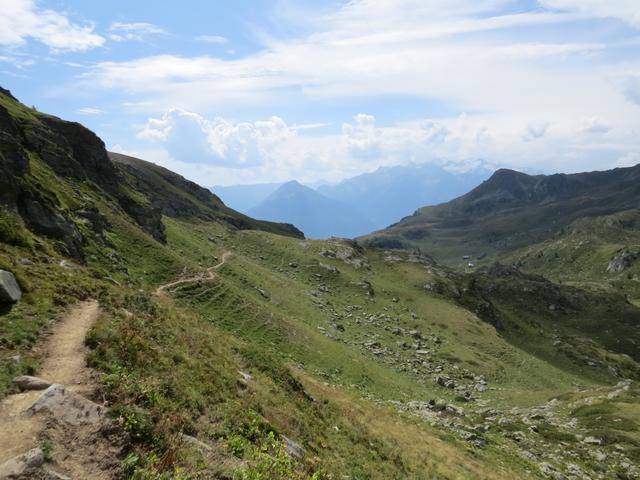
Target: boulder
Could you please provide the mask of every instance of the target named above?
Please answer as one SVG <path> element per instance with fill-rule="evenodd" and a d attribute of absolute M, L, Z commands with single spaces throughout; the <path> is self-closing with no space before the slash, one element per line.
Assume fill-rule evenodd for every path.
<path fill-rule="evenodd" d="M 45 456 L 43 450 L 39 448 L 35 448 L 25 453 L 13 458 L 0 465 L 0 480 L 18 478 L 28 478 L 24 476 L 27 472 L 29 470 L 41 467 L 45 461 Z"/>
<path fill-rule="evenodd" d="M 43 393 L 38 399 L 28 410 L 32 414 L 44 411 L 49 413 L 58 420 L 71 425 L 92 424 L 98 423 L 104 418 L 105 408 L 75 393 L 66 391 L 65 386 L 58 384 L 53 384 L 43 392 Z"/>
<path fill-rule="evenodd" d="M 40 378 L 31 376 L 24 375 L 16 377 L 12 380 L 15 385 L 19 387 L 21 391 L 36 390 L 45 390 L 51 386 L 51 382 Z"/>
<path fill-rule="evenodd" d="M 0 270 L 0 303 L 14 303 L 21 299 L 22 293 L 20 287 L 13 274 L 4 270 Z"/>

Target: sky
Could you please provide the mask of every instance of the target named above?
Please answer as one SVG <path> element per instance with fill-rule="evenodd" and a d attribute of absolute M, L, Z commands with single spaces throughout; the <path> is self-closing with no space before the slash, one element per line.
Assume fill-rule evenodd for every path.
<path fill-rule="evenodd" d="M 23 102 L 45 112 L 80 122 L 95 131 L 111 150 L 151 160 L 206 186 L 271 182 L 295 179 L 308 183 L 333 182 L 385 166 L 431 162 L 456 171 L 505 167 L 536 173 L 601 170 L 640 163 L 640 0 L 627 0 L 234 0 L 163 2 L 146 0 L 97 2 L 82 0 L 3 0 L 0 21 L 0 83 Z"/>

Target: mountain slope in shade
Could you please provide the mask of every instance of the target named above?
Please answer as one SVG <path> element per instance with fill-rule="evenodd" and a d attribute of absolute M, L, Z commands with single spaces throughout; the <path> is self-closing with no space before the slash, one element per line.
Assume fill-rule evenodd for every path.
<path fill-rule="evenodd" d="M 462 173 L 451 172 L 437 165 L 421 164 L 414 164 L 404 166 L 384 167 L 375 171 L 344 180 L 336 185 L 319 186 L 318 191 L 329 197 L 346 203 L 357 209 L 374 222 L 377 228 L 386 227 L 426 205 L 433 205 L 450 200 L 469 191 L 488 177 L 490 172 L 482 168 Z"/>
<path fill-rule="evenodd" d="M 282 183 L 267 183 L 263 184 L 236 185 L 230 186 L 214 186 L 209 189 L 222 199 L 226 205 L 233 209 L 244 213 L 257 206 L 282 185 Z"/>
<path fill-rule="evenodd" d="M 216 220 L 223 221 L 239 229 L 256 229 L 281 234 L 302 237 L 301 232 L 291 225 L 283 224 L 277 224 L 256 220 L 234 210 L 225 205 L 222 200 L 207 189 L 200 186 L 171 171 L 147 161 L 109 151 L 109 158 L 124 171 L 131 174 L 131 180 L 137 190 L 144 193 L 149 200 L 152 207 L 169 217 L 197 217 L 209 220 Z"/>
<path fill-rule="evenodd" d="M 373 223 L 349 205 L 327 197 L 308 187 L 302 185 L 294 180 L 283 185 L 279 188 L 259 205 L 246 213 L 260 219 L 290 223 L 303 231 L 308 238 L 327 238 L 333 236 L 351 238 L 375 230 Z"/>
<path fill-rule="evenodd" d="M 489 179 L 467 194 L 446 203 L 420 209 L 413 215 L 386 229 L 368 236 L 364 241 L 377 246 L 420 247 L 443 262 L 456 263 L 464 255 L 479 256 L 505 253 L 550 238 L 572 222 L 580 218 L 606 215 L 638 207 L 640 203 L 640 166 L 598 172 L 533 176 L 507 169 L 498 170 Z"/>

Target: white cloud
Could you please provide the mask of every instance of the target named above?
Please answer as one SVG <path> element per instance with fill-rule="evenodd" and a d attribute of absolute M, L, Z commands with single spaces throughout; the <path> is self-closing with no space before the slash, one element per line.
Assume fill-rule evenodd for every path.
<path fill-rule="evenodd" d="M 545 124 L 505 124 L 497 117 L 491 115 L 477 116 L 464 115 L 447 119 L 427 119 L 384 126 L 378 125 L 374 116 L 362 113 L 355 115 L 351 122 L 343 124 L 340 133 L 315 134 L 288 124 L 277 116 L 254 122 L 235 122 L 220 118 L 208 119 L 195 113 L 172 109 L 160 117 L 148 120 L 138 136 L 161 147 L 142 151 L 142 157 L 156 161 L 204 185 L 280 181 L 295 178 L 309 183 L 321 179 L 334 181 L 380 167 L 413 163 L 436 163 L 454 171 L 466 171 L 487 164 L 537 171 L 548 170 L 550 165 L 561 164 L 564 171 L 572 172 L 598 168 L 605 162 L 607 167 L 632 162 L 634 157 L 624 157 L 630 147 L 611 131 L 609 144 L 600 143 L 601 135 L 588 135 L 576 146 L 576 124 L 562 128 Z M 602 121 L 588 118 L 582 126 L 599 126 Z M 532 129 L 535 142 L 522 136 L 523 129 Z M 640 145 L 637 141 L 632 148 L 640 151 Z"/>
<path fill-rule="evenodd" d="M 232 168 L 243 168 L 260 165 L 266 162 L 273 153 L 274 146 L 295 136 L 295 130 L 291 129 L 283 120 L 275 116 L 263 121 L 234 123 L 220 118 L 209 120 L 195 113 L 175 109 L 167 112 L 160 118 L 150 119 L 139 134 L 139 138 L 162 143 L 173 158 L 182 162 L 221 165 Z"/>
<path fill-rule="evenodd" d="M 3 0 L 2 5 L 2 13 L 0 17 L 0 45 L 9 46 L 17 46 L 24 45 L 28 39 L 39 41 L 55 51 L 82 51 L 101 46 L 105 42 L 104 38 L 94 32 L 94 26 L 90 24 L 81 25 L 71 22 L 66 14 L 52 10 L 39 8 L 34 0 Z"/>
<path fill-rule="evenodd" d="M 109 28 L 109 38 L 114 41 L 118 42 L 127 41 L 143 41 L 148 37 L 154 35 L 162 35 L 167 33 L 162 27 L 148 23 L 142 22 L 125 23 L 119 22 L 113 22 Z"/>
<path fill-rule="evenodd" d="M 93 107 L 85 107 L 78 109 L 76 112 L 82 115 L 93 116 L 101 115 L 107 112 L 104 112 L 106 111 Z"/>
<path fill-rule="evenodd" d="M 590 17 L 599 17 L 619 19 L 635 27 L 640 28 L 640 8 L 637 0 L 539 0 L 540 4 L 548 8 L 552 8 L 567 11 L 577 12 L 582 15 Z"/>
<path fill-rule="evenodd" d="M 198 41 L 205 43 L 217 45 L 222 45 L 228 43 L 228 39 L 226 37 L 217 35 L 203 35 L 195 38 Z"/>
<path fill-rule="evenodd" d="M 638 41 L 623 24 L 615 36 L 593 28 L 593 18 L 622 18 L 621 2 L 614 0 L 607 12 L 594 8 L 595 2 L 575 2 L 551 0 L 527 12 L 512 14 L 517 2 L 503 0 L 352 0 L 334 11 L 298 17 L 304 36 L 280 40 L 266 35 L 261 49 L 239 57 L 156 55 L 120 62 L 99 62 L 82 79 L 83 87 L 110 89 L 127 95 L 129 111 L 146 113 L 162 123 L 148 126 L 148 138 L 156 137 L 176 158 L 206 158 L 216 165 L 258 165 L 233 173 L 237 178 L 255 175 L 278 180 L 284 171 L 303 180 L 334 179 L 384 165 L 441 158 L 465 164 L 480 157 L 499 164 L 542 170 L 575 170 L 613 166 L 626 151 L 638 149 L 640 117 L 640 57 L 620 54 Z M 251 140 L 257 122 L 232 122 L 213 118 L 212 112 L 233 111 L 245 117 L 259 106 L 261 111 L 279 109 L 283 103 L 311 110 L 321 103 L 340 104 L 344 99 L 362 105 L 382 99 L 389 106 L 395 97 L 409 98 L 428 105 L 434 100 L 445 112 L 432 113 L 426 105 L 422 121 L 388 123 L 363 114 L 344 124 L 340 132 L 330 135 L 307 135 L 288 124 L 283 130 L 295 134 L 272 144 Z M 176 118 L 165 118 L 170 107 L 182 109 L 177 125 L 171 127 L 173 141 L 162 132 Z M 179 138 L 191 138 L 189 151 L 179 151 Z M 215 128 L 231 133 L 221 139 L 211 139 Z M 566 24 L 566 34 L 559 40 L 554 26 Z M 344 117 L 330 117 L 332 123 L 343 123 Z M 196 118 L 185 112 L 199 112 Z"/>

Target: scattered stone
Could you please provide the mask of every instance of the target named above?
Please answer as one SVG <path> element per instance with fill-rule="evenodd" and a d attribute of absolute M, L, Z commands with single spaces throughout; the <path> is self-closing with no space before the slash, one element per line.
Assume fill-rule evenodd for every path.
<path fill-rule="evenodd" d="M 23 476 L 28 470 L 41 467 L 45 461 L 45 456 L 43 450 L 40 448 L 35 448 L 25 453 L 13 458 L 0 465 L 0 480 L 16 478 Z"/>
<path fill-rule="evenodd" d="M 22 297 L 22 292 L 19 285 L 14 276 L 11 272 L 0 270 L 0 303 L 14 303 L 18 301 Z"/>
<path fill-rule="evenodd" d="M 602 443 L 601 439 L 591 436 L 587 436 L 583 441 L 583 443 L 590 445 L 596 445 L 598 446 L 602 444 Z"/>
<path fill-rule="evenodd" d="M 59 262 L 59 266 L 68 270 L 74 270 L 78 268 L 78 266 L 74 263 L 65 259 L 64 259 Z"/>
<path fill-rule="evenodd" d="M 260 293 L 260 294 L 263 298 L 268 299 L 269 299 L 269 297 L 267 293 L 264 290 L 257 287 L 254 288 Z"/>
<path fill-rule="evenodd" d="M 50 387 L 52 383 L 46 380 L 36 377 L 24 375 L 16 377 L 11 381 L 22 391 L 35 390 L 44 390 Z"/>

